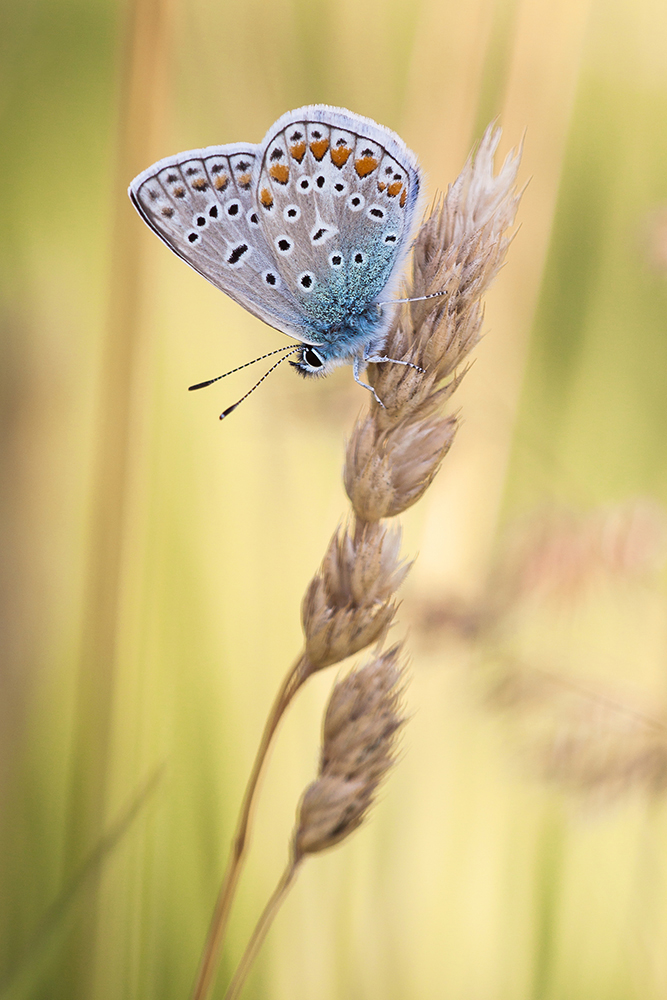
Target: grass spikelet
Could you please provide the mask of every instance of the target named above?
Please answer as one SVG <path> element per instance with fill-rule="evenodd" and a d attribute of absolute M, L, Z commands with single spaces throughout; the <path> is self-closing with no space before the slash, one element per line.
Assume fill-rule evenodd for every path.
<path fill-rule="evenodd" d="M 325 714 L 319 777 L 307 788 L 300 805 L 294 840 L 294 856 L 298 860 L 305 854 L 322 851 L 343 840 L 363 822 L 374 799 L 378 787 L 394 762 L 396 734 L 405 721 L 401 711 L 401 688 L 404 672 L 399 660 L 401 651 L 398 645 L 351 673 L 335 685 Z"/>
<path fill-rule="evenodd" d="M 340 528 L 333 537 L 320 569 L 309 585 L 302 606 L 302 621 L 306 644 L 305 651 L 312 671 L 340 661 L 380 639 L 385 633 L 395 615 L 396 605 L 392 599 L 410 567 L 399 561 L 400 532 L 376 523 L 366 525 L 353 535 L 349 528 Z"/>
<path fill-rule="evenodd" d="M 515 187 L 521 152 L 517 150 L 508 155 L 499 173 L 494 175 L 492 161 L 501 136 L 501 130 L 491 125 L 484 134 L 474 157 L 470 157 L 458 179 L 436 204 L 417 235 L 413 255 L 412 278 L 406 297 L 436 296 L 425 301 L 415 301 L 397 315 L 384 348 L 388 357 L 410 361 L 426 370 L 426 378 L 413 369 L 398 365 L 384 364 L 372 366 L 369 377 L 385 409 L 373 403 L 372 413 L 379 430 L 394 428 L 408 415 L 415 419 L 430 417 L 457 385 L 446 385 L 479 340 L 483 316 L 481 299 L 503 264 L 511 239 L 505 232 L 513 223 L 521 195 Z"/>
<path fill-rule="evenodd" d="M 529 595 L 551 596 L 576 600 L 590 584 L 605 578 L 624 578 L 629 581 L 652 577 L 664 562 L 667 549 L 667 514 L 661 506 L 644 498 L 639 498 L 629 502 L 601 507 L 585 514 L 562 508 L 539 512 L 529 520 L 519 525 L 510 538 L 495 573 L 494 588 L 505 595 L 505 600 L 517 601 Z"/>
<path fill-rule="evenodd" d="M 509 669 L 492 690 L 489 699 L 491 705 L 511 714 L 515 740 L 518 736 L 520 759 L 531 773 L 542 780 L 577 796 L 581 800 L 598 805 L 608 803 L 633 790 L 652 796 L 663 795 L 667 787 L 667 715 L 662 705 L 642 705 L 639 701 L 593 681 L 578 683 L 561 674 L 517 665 Z"/>
<path fill-rule="evenodd" d="M 414 246 L 412 281 L 406 292 L 407 298 L 434 297 L 411 303 L 396 316 L 384 349 L 387 356 L 419 366 L 424 372 L 402 365 L 389 363 L 369 365 L 369 379 L 383 405 L 373 401 L 368 414 L 359 419 L 349 440 L 344 476 L 346 490 L 358 520 L 373 521 L 401 514 L 420 498 L 431 483 L 452 444 L 457 427 L 457 417 L 439 412 L 458 386 L 464 373 L 459 369 L 479 339 L 483 316 L 481 299 L 503 263 L 511 239 L 504 232 L 512 224 L 521 195 L 514 189 L 521 152 L 510 153 L 498 175 L 493 176 L 493 157 L 500 138 L 500 130 L 490 126 L 484 134 L 475 157 L 469 159 L 460 177 L 433 209 L 419 231 Z"/>

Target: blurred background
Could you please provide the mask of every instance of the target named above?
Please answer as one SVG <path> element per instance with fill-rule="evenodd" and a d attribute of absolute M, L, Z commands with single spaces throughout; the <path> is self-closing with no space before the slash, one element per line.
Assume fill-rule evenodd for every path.
<path fill-rule="evenodd" d="M 243 786 L 274 690 L 300 648 L 300 598 L 347 506 L 340 479 L 346 437 L 365 399 L 345 368 L 324 382 L 298 380 L 284 367 L 222 426 L 217 414 L 252 384 L 247 371 L 193 396 L 185 388 L 282 345 L 282 336 L 256 321 L 178 260 L 141 223 L 125 194 L 130 178 L 160 157 L 188 148 L 260 138 L 282 112 L 315 101 L 345 106 L 394 128 L 420 157 L 432 197 L 454 180 L 485 126 L 496 116 L 503 129 L 501 156 L 525 137 L 519 231 L 487 303 L 485 336 L 455 401 L 464 423 L 436 483 L 404 520 L 404 554 L 417 557 L 399 617 L 411 654 L 410 720 L 400 761 L 369 824 L 344 846 L 308 863 L 269 936 L 246 990 L 249 998 L 513 1000 L 663 998 L 667 993 L 665 606 L 663 565 L 667 492 L 667 10 L 660 0 L 325 0 L 126 0 L 32 0 L 0 9 L 1 231 L 0 616 L 0 997 L 4 1000 L 181 1000 L 188 995 L 221 876 Z M 252 850 L 232 921 L 217 997 L 284 863 L 296 802 L 316 770 L 321 714 L 334 670 L 312 680 L 285 721 L 264 783 Z"/>

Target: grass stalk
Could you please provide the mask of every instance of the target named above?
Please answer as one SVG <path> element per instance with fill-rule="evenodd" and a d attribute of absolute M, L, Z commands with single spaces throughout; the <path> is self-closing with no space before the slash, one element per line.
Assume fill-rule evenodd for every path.
<path fill-rule="evenodd" d="M 306 655 L 301 655 L 286 676 L 280 688 L 269 713 L 243 797 L 227 865 L 215 906 L 192 994 L 192 1000 L 205 1000 L 210 994 L 217 968 L 234 897 L 249 845 L 249 832 L 254 802 L 260 778 L 275 734 L 281 719 L 295 694 L 309 674 L 309 663 Z"/>
<path fill-rule="evenodd" d="M 247 975 L 273 921 L 279 909 L 295 879 L 302 859 L 298 860 L 292 859 L 287 866 L 257 923 L 237 968 L 224 996 L 224 1000 L 236 1000 L 246 980 Z"/>

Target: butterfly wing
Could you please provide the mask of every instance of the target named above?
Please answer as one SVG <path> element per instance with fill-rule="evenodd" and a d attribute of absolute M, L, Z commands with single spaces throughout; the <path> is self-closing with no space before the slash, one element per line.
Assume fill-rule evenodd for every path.
<path fill-rule="evenodd" d="M 271 326 L 303 340 L 299 303 L 282 280 L 274 254 L 266 242 L 255 195 L 259 168 L 258 146 L 232 144 L 186 152 L 161 160 L 135 178 L 129 188 L 130 198 L 145 222 L 179 257 L 250 312 Z"/>
<path fill-rule="evenodd" d="M 391 296 L 391 286 L 408 252 L 417 210 L 421 175 L 416 158 L 395 133 L 370 120 L 338 108 L 316 105 L 290 112 L 277 121 L 260 146 L 257 205 L 266 241 L 276 255 L 285 285 L 300 303 L 301 311 L 314 328 L 325 329 L 350 312 L 351 305 L 360 306 Z"/>
<path fill-rule="evenodd" d="M 408 252 L 418 204 L 420 172 L 416 158 L 393 131 L 343 109 L 316 104 L 287 113 L 274 124 L 260 146 L 235 144 L 190 151 L 160 161 L 134 179 L 128 190 L 133 203 L 150 228 L 182 259 L 259 319 L 305 343 L 334 346 L 342 359 L 353 347 L 340 336 L 339 327 L 370 304 L 391 297 L 391 287 Z"/>

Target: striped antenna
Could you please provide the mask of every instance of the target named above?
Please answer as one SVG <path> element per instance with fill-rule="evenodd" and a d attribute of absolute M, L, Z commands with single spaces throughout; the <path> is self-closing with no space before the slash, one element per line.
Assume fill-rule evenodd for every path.
<path fill-rule="evenodd" d="M 286 346 L 270 352 L 223 374 L 214 378 L 189 386 L 187 390 L 192 391 L 206 387 L 229 375 L 237 372 L 247 367 L 276 354 L 286 351 L 292 352 L 298 349 L 293 345 L 286 345 Z"/>
<path fill-rule="evenodd" d="M 236 402 L 223 411 L 218 419 L 222 420 L 234 411 L 271 373 L 284 361 L 292 354 L 303 349 L 301 346 L 292 346 L 288 353 L 283 355 L 260 379 L 257 383 Z"/>

